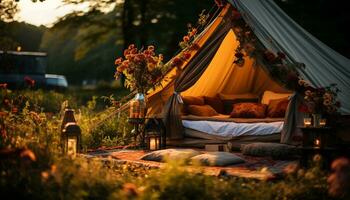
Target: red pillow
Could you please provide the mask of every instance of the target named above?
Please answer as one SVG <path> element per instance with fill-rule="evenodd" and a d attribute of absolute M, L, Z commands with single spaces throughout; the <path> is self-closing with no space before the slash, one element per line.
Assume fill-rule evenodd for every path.
<path fill-rule="evenodd" d="M 230 117 L 235 118 L 264 118 L 266 117 L 265 113 L 266 111 L 267 105 L 258 103 L 238 103 L 233 105 L 233 109 L 230 115 Z"/>
<path fill-rule="evenodd" d="M 289 99 L 287 98 L 284 98 L 280 99 L 270 100 L 267 110 L 267 117 L 276 118 L 285 117 L 285 113 L 287 109 L 289 103 Z"/>
<path fill-rule="evenodd" d="M 205 104 L 209 105 L 213 108 L 214 108 L 217 113 L 224 114 L 224 105 L 220 98 L 217 95 L 213 97 L 205 96 L 204 97 Z"/>
<path fill-rule="evenodd" d="M 211 106 L 207 105 L 190 105 L 187 107 L 189 114 L 200 116 L 206 116 L 206 117 L 218 115 L 218 114 Z"/>

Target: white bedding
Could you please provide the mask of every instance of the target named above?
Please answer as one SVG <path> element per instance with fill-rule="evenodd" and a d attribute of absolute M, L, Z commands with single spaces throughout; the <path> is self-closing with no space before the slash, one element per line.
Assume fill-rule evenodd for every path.
<path fill-rule="evenodd" d="M 283 121 L 273 122 L 265 123 L 267 122 L 251 123 L 241 123 L 229 122 L 207 121 L 200 121 L 182 120 L 183 126 L 186 128 L 194 129 L 195 130 L 214 135 L 226 137 L 231 137 L 231 138 L 239 136 L 251 136 L 268 135 L 281 132 L 284 123 Z"/>

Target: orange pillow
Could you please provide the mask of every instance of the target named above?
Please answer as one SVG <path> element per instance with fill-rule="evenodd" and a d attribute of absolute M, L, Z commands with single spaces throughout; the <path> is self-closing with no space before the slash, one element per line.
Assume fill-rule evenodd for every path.
<path fill-rule="evenodd" d="M 207 105 L 189 105 L 187 108 L 187 112 L 188 110 L 189 114 L 200 116 L 211 116 L 218 115 L 218 114 L 211 106 Z"/>
<path fill-rule="evenodd" d="M 182 99 L 185 105 L 203 105 L 205 104 L 203 96 L 183 96 Z"/>
<path fill-rule="evenodd" d="M 214 108 L 217 113 L 224 114 L 224 105 L 220 98 L 217 95 L 213 97 L 204 96 L 204 100 L 206 105 L 210 105 L 213 109 Z"/>
<path fill-rule="evenodd" d="M 280 99 L 270 100 L 270 102 L 267 109 L 267 117 L 276 118 L 280 117 L 284 117 L 289 103 L 289 99 L 287 98 L 282 98 Z"/>
<path fill-rule="evenodd" d="M 235 118 L 264 118 L 266 117 L 265 113 L 266 111 L 267 105 L 258 103 L 238 103 L 233 105 L 233 109 L 230 115 L 230 117 Z"/>

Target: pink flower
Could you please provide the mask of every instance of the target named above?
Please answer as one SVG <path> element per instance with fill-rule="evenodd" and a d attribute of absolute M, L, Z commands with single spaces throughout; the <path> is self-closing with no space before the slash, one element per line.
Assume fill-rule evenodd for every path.
<path fill-rule="evenodd" d="M 1 83 L 0 85 L 0 89 L 7 89 L 7 83 Z"/>
<path fill-rule="evenodd" d="M 184 42 L 188 42 L 190 39 L 190 37 L 188 36 L 184 36 L 183 39 Z"/>
<path fill-rule="evenodd" d="M 24 80 L 28 86 L 33 87 L 35 86 L 35 80 L 34 80 L 28 76 L 26 76 L 25 75 Z"/>
<path fill-rule="evenodd" d="M 122 62 L 122 58 L 119 58 L 115 60 L 115 65 L 120 65 Z"/>

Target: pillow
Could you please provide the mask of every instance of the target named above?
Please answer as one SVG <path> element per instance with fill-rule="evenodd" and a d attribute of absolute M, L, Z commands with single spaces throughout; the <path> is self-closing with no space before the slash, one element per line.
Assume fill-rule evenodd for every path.
<path fill-rule="evenodd" d="M 276 159 L 287 159 L 297 155 L 298 154 L 298 150 L 295 146 L 277 143 L 264 143 L 261 142 L 257 143 L 253 143 L 244 145 L 243 144 L 241 149 L 243 154 L 243 155 L 258 156 L 268 156 L 272 157 Z"/>
<path fill-rule="evenodd" d="M 209 105 L 213 108 L 214 108 L 217 113 L 224 114 L 224 105 L 219 97 L 216 95 L 215 97 L 211 97 L 205 96 L 204 97 L 205 104 Z"/>
<path fill-rule="evenodd" d="M 256 103 L 239 103 L 233 105 L 233 109 L 230 115 L 230 117 L 235 118 L 265 118 L 266 115 L 265 114 L 267 106 L 268 105 Z"/>
<path fill-rule="evenodd" d="M 266 104 L 268 105 L 271 99 L 272 100 L 284 98 L 288 98 L 293 94 L 291 93 L 277 93 L 270 91 L 265 91 L 263 94 L 261 102 L 262 104 Z"/>
<path fill-rule="evenodd" d="M 231 153 L 225 152 L 210 152 L 202 154 L 193 157 L 190 159 L 192 163 L 198 163 L 202 165 L 211 166 L 224 166 L 236 164 L 245 162 L 243 159 Z"/>
<path fill-rule="evenodd" d="M 188 113 L 193 115 L 200 116 L 208 116 L 206 117 L 213 116 L 218 115 L 218 114 L 211 106 L 207 105 L 190 105 L 186 107 L 188 108 L 187 109 Z"/>
<path fill-rule="evenodd" d="M 289 103 L 289 99 L 287 98 L 284 98 L 280 99 L 270 100 L 270 102 L 267 109 L 267 117 L 276 118 L 284 117 Z"/>
<path fill-rule="evenodd" d="M 162 162 L 166 161 L 166 159 L 173 160 L 180 160 L 189 161 L 190 158 L 198 155 L 202 153 L 198 152 L 200 151 L 196 151 L 191 149 L 163 149 L 165 150 L 160 150 L 151 152 L 142 156 L 140 159 L 143 160 L 153 161 Z"/>
<path fill-rule="evenodd" d="M 229 114 L 231 113 L 233 104 L 247 102 L 258 103 L 259 101 L 259 96 L 251 93 L 237 94 L 225 94 L 219 93 L 219 96 L 222 101 L 224 105 L 224 114 Z"/>
<path fill-rule="evenodd" d="M 203 105 L 205 104 L 204 99 L 202 96 L 183 96 L 182 99 L 185 105 Z"/>

